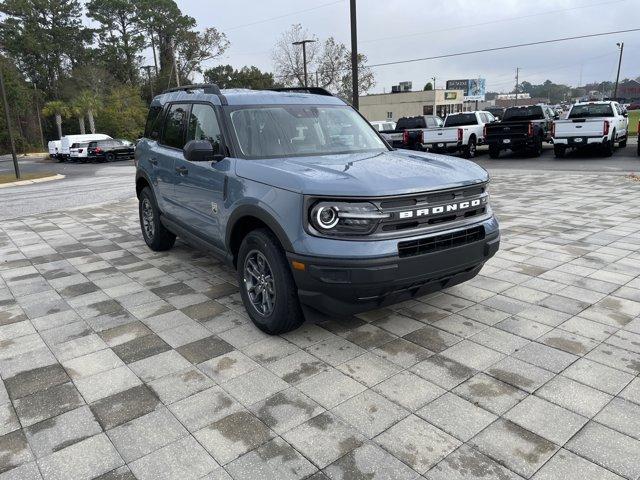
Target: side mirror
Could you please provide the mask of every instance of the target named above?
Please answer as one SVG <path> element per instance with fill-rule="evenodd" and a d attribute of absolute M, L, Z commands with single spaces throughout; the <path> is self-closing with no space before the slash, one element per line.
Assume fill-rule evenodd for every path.
<path fill-rule="evenodd" d="M 185 159 L 192 162 L 208 162 L 206 161 L 215 162 L 220 160 L 225 157 L 219 153 L 218 145 L 214 146 L 210 141 L 204 140 L 191 140 L 183 147 L 183 154 Z"/>
<path fill-rule="evenodd" d="M 623 113 L 623 117 L 627 118 L 628 117 L 628 113 L 626 111 Z"/>

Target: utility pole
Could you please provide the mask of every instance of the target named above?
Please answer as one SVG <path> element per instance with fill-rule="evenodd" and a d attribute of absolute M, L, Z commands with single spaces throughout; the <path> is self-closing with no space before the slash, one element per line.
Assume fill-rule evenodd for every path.
<path fill-rule="evenodd" d="M 151 78 L 151 69 L 155 67 L 148 65 L 146 66 L 142 66 L 141 68 L 145 70 L 147 74 L 150 90 L 151 98 L 155 97 L 154 96 L 153 85 Z"/>
<path fill-rule="evenodd" d="M 351 52 L 352 74 L 352 104 L 355 109 L 359 109 L 359 92 L 358 57 L 357 34 L 357 23 L 356 4 L 356 0 L 350 0 L 350 12 L 351 34 Z"/>
<path fill-rule="evenodd" d="M 520 68 L 518 66 L 516 69 L 516 74 L 515 81 L 516 79 L 515 90 L 515 105 L 519 104 L 518 103 L 518 99 L 519 79 L 519 72 Z"/>
<path fill-rule="evenodd" d="M 614 92 L 614 96 L 613 100 L 617 101 L 618 97 L 617 98 L 619 79 L 622 59 L 624 46 L 624 42 L 619 42 L 621 43 L 617 43 L 617 45 L 620 51 L 619 58 L 615 87 Z"/>
<path fill-rule="evenodd" d="M 14 167 L 15 175 L 17 179 L 21 179 L 20 172 L 15 148 L 15 144 L 12 130 L 8 104 L 6 94 L 4 80 L 4 74 L 2 69 L 2 65 L 0 62 L 0 87 L 2 98 L 6 124 L 9 136 L 12 156 Z"/>
<path fill-rule="evenodd" d="M 38 97 L 38 93 L 37 88 L 35 82 L 33 84 L 35 94 L 34 97 L 36 109 L 38 123 L 41 142 L 43 150 L 46 150 L 45 141 L 43 133 L 41 118 Z"/>
<path fill-rule="evenodd" d="M 302 45 L 303 57 L 303 61 L 304 83 L 304 87 L 308 86 L 307 60 L 306 57 L 306 44 L 308 43 L 312 43 L 316 42 L 316 40 L 310 39 L 305 39 L 307 40 L 296 41 L 298 42 L 293 42 L 292 45 Z"/>

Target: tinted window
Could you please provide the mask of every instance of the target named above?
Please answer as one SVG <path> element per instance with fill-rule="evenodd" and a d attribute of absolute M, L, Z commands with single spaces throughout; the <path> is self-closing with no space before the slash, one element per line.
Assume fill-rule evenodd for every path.
<path fill-rule="evenodd" d="M 467 113 L 465 114 L 460 114 L 450 115 L 446 118 L 444 123 L 445 127 L 461 126 L 470 125 L 477 125 L 477 119 L 475 113 Z"/>
<path fill-rule="evenodd" d="M 613 116 L 613 111 L 610 104 L 588 104 L 586 105 L 576 105 L 572 108 L 570 113 L 568 117 L 569 119 L 576 118 L 601 117 Z"/>
<path fill-rule="evenodd" d="M 541 106 L 527 106 L 525 107 L 510 107 L 505 110 L 503 119 L 504 121 L 511 120 L 533 120 L 544 119 L 544 114 L 543 110 Z"/>
<path fill-rule="evenodd" d="M 216 115 L 214 110 L 210 105 L 197 104 L 193 104 L 188 125 L 187 140 L 206 140 L 212 143 L 215 152 L 221 152 L 221 133 Z"/>
<path fill-rule="evenodd" d="M 399 119 L 397 125 L 397 129 L 400 130 L 409 129 L 422 128 L 426 128 L 425 118 L 421 116 L 416 117 L 404 117 Z"/>
<path fill-rule="evenodd" d="M 161 116 L 163 109 L 161 106 L 152 106 L 149 111 L 145 127 L 145 131 L 144 136 L 147 138 L 157 139 L 159 136 L 160 122 Z"/>
<path fill-rule="evenodd" d="M 186 117 L 188 106 L 181 104 L 173 104 L 170 108 L 165 119 L 163 133 L 162 143 L 165 145 L 176 148 L 182 149 L 185 143 L 184 138 L 183 125 Z"/>

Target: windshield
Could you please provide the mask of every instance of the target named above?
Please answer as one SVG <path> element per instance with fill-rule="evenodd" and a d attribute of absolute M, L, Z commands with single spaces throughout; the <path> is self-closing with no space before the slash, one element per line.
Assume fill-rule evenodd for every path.
<path fill-rule="evenodd" d="M 570 113 L 568 117 L 569 119 L 576 118 L 603 117 L 609 117 L 613 116 L 613 111 L 610 104 L 589 104 L 585 105 L 576 105 L 572 108 Z"/>
<path fill-rule="evenodd" d="M 476 115 L 473 113 L 469 113 L 467 114 L 456 114 L 447 116 L 444 123 L 444 127 L 464 126 L 469 125 L 476 125 L 477 123 Z"/>
<path fill-rule="evenodd" d="M 260 158 L 331 154 L 376 151 L 384 151 L 388 149 L 366 120 L 361 117 L 350 107 L 294 105 L 275 106 L 241 108 L 231 112 L 231 122 L 243 156 L 247 158 Z"/>
<path fill-rule="evenodd" d="M 544 114 L 541 106 L 529 106 L 527 107 L 517 107 L 507 108 L 505 112 L 503 117 L 503 121 L 512 120 L 533 120 L 544 119 Z"/>

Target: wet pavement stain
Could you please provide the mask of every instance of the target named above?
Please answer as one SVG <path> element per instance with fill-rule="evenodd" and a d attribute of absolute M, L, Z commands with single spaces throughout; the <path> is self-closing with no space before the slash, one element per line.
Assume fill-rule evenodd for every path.
<path fill-rule="evenodd" d="M 275 426 L 278 422 L 274 415 L 275 410 L 281 407 L 286 407 L 295 409 L 303 412 L 305 416 L 309 417 L 314 413 L 316 406 L 313 404 L 300 399 L 293 399 L 289 397 L 283 392 L 279 392 L 265 401 L 265 402 L 257 412 L 257 416 L 263 420 L 268 426 Z"/>
<path fill-rule="evenodd" d="M 472 478 L 476 479 L 488 477 L 493 480 L 511 480 L 512 477 L 496 464 L 490 463 L 486 457 L 472 449 L 468 449 L 465 453 L 461 453 L 457 455 L 450 455 L 444 459 L 444 463 L 448 465 L 453 470 L 457 471 L 465 478 Z"/>
<path fill-rule="evenodd" d="M 579 355 L 584 355 L 589 351 L 586 346 L 582 343 L 576 340 L 571 340 L 567 338 L 563 337 L 548 337 L 544 339 L 544 343 L 549 346 L 574 354 Z"/>
<path fill-rule="evenodd" d="M 281 378 L 286 382 L 292 384 L 296 383 L 303 379 L 311 376 L 321 372 L 325 370 L 323 362 L 305 362 L 301 363 L 299 367 L 292 372 L 286 374 Z"/>
<path fill-rule="evenodd" d="M 535 384 L 532 380 L 517 373 L 497 368 L 493 368 L 488 371 L 488 373 L 505 382 L 522 388 L 532 387 Z"/>
<path fill-rule="evenodd" d="M 513 392 L 514 388 L 508 385 L 500 383 L 479 382 L 477 383 L 473 383 L 469 385 L 469 390 L 473 396 L 476 396 L 486 398 L 492 398 L 509 395 Z"/>
<path fill-rule="evenodd" d="M 513 451 L 514 453 L 526 462 L 534 465 L 539 463 L 543 455 L 553 452 L 555 448 L 552 443 L 510 422 L 506 421 L 505 426 L 506 429 L 519 437 L 533 448 L 531 450 L 525 451 L 520 447 L 516 447 Z"/>

